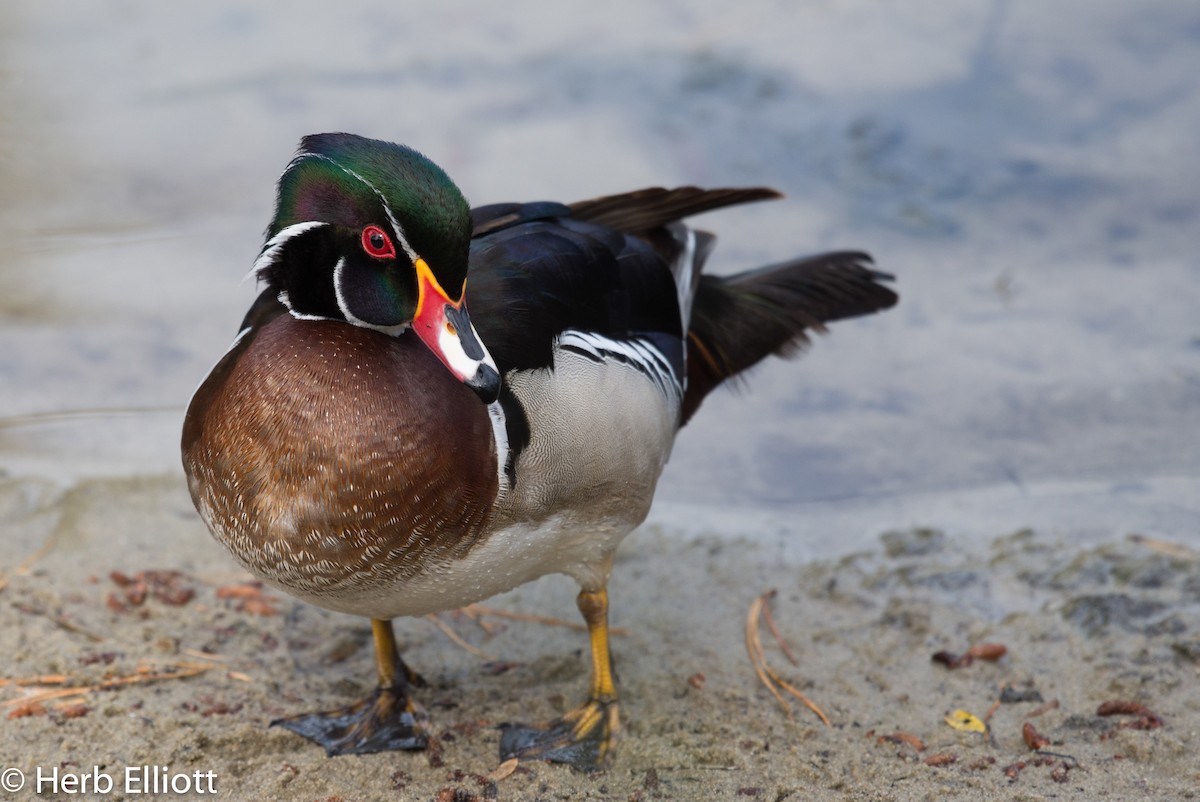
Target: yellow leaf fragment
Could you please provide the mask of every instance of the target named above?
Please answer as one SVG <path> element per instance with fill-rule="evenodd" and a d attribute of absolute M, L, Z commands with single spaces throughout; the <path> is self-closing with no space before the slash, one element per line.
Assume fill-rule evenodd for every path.
<path fill-rule="evenodd" d="M 976 716 L 962 709 L 953 712 L 944 718 L 945 722 L 954 729 L 960 731 L 969 732 L 986 733 L 987 728 L 983 721 Z"/>

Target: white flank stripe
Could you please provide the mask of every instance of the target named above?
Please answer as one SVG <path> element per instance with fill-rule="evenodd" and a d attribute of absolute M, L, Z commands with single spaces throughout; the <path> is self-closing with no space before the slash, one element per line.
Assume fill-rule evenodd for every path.
<path fill-rule="evenodd" d="M 509 455 L 509 448 L 506 424 L 506 416 L 498 400 L 488 404 L 488 411 L 492 426 L 497 457 L 498 493 L 498 501 L 503 498 L 510 488 L 509 478 L 506 471 Z"/>
<path fill-rule="evenodd" d="M 577 330 L 567 330 L 559 337 L 559 345 L 572 347 L 586 352 L 598 360 L 606 362 L 624 363 L 648 376 L 660 389 L 666 397 L 678 400 L 682 397 L 682 387 L 669 362 L 651 341 L 642 339 L 618 340 L 594 333 Z"/>

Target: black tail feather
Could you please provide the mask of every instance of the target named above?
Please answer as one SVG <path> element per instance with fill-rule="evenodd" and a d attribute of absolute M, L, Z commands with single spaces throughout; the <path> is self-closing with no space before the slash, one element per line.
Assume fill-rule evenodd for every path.
<path fill-rule="evenodd" d="M 790 356 L 808 344 L 808 331 L 823 332 L 827 322 L 871 313 L 893 306 L 898 300 L 896 293 L 879 282 L 891 280 L 893 276 L 871 269 L 871 256 L 860 252 L 836 252 L 779 263 L 727 277 L 702 275 L 694 302 L 688 335 L 688 383 L 682 413 L 685 424 L 711 389 L 771 355 Z"/>

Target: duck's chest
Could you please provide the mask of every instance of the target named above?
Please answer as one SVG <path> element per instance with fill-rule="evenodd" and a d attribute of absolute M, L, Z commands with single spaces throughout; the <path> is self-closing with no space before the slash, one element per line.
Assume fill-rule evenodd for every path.
<path fill-rule="evenodd" d="M 327 600 L 421 572 L 426 565 L 453 559 L 469 551 L 489 523 L 498 487 L 493 428 L 485 407 L 414 338 L 394 338 L 334 322 L 298 321 L 283 315 L 234 348 L 200 388 L 190 406 L 184 433 L 184 462 L 195 504 L 215 535 L 253 573 L 297 595 L 332 606 Z"/>
<path fill-rule="evenodd" d="M 635 369 L 596 362 L 568 351 L 556 352 L 555 368 L 508 375 L 516 405 L 486 407 L 422 346 L 343 325 L 281 317 L 233 349 L 195 395 L 184 428 L 184 461 L 196 506 L 216 537 L 255 575 L 303 599 L 333 609 L 380 618 L 421 613 L 468 604 L 551 572 L 569 573 L 586 586 L 603 585 L 615 547 L 645 516 L 675 433 L 679 402 Z M 508 442 L 508 415 L 518 415 L 528 438 Z"/>

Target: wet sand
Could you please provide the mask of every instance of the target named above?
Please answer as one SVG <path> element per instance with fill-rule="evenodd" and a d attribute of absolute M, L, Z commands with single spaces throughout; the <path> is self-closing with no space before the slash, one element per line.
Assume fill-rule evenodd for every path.
<path fill-rule="evenodd" d="M 626 632 L 614 641 L 625 725 L 612 767 L 590 775 L 542 763 L 525 764 L 497 781 L 499 722 L 548 719 L 578 699 L 586 688 L 587 657 L 581 632 L 490 615 L 482 622 L 447 613 L 441 620 L 487 657 L 466 652 L 426 619 L 397 622 L 406 658 L 430 683 L 421 695 L 439 739 L 436 751 L 337 758 L 268 722 L 279 716 L 350 703 L 370 690 L 374 668 L 368 623 L 303 605 L 269 590 L 260 595 L 238 590 L 246 580 L 193 515 L 180 475 L 84 482 L 65 492 L 43 483 L 10 479 L 0 485 L 5 540 L 11 555 L 33 558 L 26 569 L 8 573 L 0 607 L 0 652 L 10 656 L 9 679 L 64 675 L 44 687 L 95 686 L 116 678 L 209 667 L 196 675 L 133 683 L 45 701 L 40 709 L 8 704 L 0 754 L 33 781 L 37 767 L 122 776 L 126 766 L 165 766 L 169 775 L 213 772 L 216 798 L 301 800 L 472 799 L 1037 799 L 1190 799 L 1199 787 L 1200 704 L 1194 691 L 1200 671 L 1200 557 L 1175 543 L 1120 538 L 1082 548 L 1040 531 L 999 532 L 975 548 L 933 528 L 881 532 L 874 545 L 833 558 L 801 563 L 765 543 L 649 525 L 626 542 L 612 584 L 613 624 Z M 746 614 L 756 596 L 776 589 L 770 610 L 799 663 L 793 666 L 764 627 L 761 638 L 769 665 L 828 711 L 831 728 L 794 703 L 786 713 L 756 678 L 744 645 Z M 572 582 L 552 576 L 487 603 L 499 610 L 574 620 Z M 941 650 L 961 653 L 980 642 L 1004 644 L 1004 657 L 950 670 L 930 658 Z M 953 729 L 943 718 L 959 709 L 989 720 L 986 734 Z M 1142 703 L 1148 713 L 1102 717 L 1096 710 L 1114 699 Z M 1021 735 L 1026 722 L 1049 742 L 1033 752 Z M 9 685 L 1 690 L 9 703 L 34 692 Z M 28 786 L 12 799 L 34 798 Z"/>

